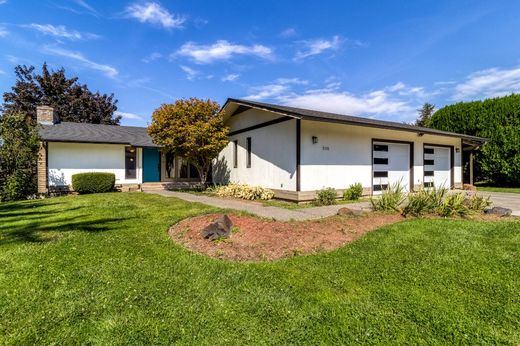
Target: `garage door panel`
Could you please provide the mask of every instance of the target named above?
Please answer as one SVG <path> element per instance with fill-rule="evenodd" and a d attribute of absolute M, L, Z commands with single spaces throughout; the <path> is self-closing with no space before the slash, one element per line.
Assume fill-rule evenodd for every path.
<path fill-rule="evenodd" d="M 403 187 L 408 191 L 410 182 L 409 176 L 410 172 L 410 145 L 403 143 L 396 143 L 380 141 L 373 143 L 373 163 L 372 168 L 373 180 L 373 190 L 374 194 L 380 193 L 390 185 L 400 182 Z"/>
<path fill-rule="evenodd" d="M 434 187 L 439 188 L 443 187 L 450 188 L 451 184 L 451 148 L 447 147 L 440 147 L 428 145 L 429 146 L 424 146 L 424 187 L 427 188 Z"/>

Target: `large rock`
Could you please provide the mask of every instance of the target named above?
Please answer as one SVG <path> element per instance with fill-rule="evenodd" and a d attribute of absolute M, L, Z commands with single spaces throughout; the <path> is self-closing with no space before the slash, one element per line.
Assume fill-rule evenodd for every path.
<path fill-rule="evenodd" d="M 484 211 L 486 214 L 502 216 L 510 216 L 512 212 L 512 210 L 508 208 L 498 207 L 492 207 L 494 208 L 489 208 L 484 210 Z"/>
<path fill-rule="evenodd" d="M 231 220 L 228 215 L 224 215 L 218 218 L 212 223 L 211 223 L 202 230 L 201 234 L 203 238 L 211 240 L 216 240 L 222 238 L 229 238 L 233 224 Z"/>

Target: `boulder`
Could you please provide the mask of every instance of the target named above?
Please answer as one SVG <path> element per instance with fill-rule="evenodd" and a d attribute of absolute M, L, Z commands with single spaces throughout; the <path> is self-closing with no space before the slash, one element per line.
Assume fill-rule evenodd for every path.
<path fill-rule="evenodd" d="M 353 209 L 345 207 L 343 207 L 338 210 L 337 215 L 344 216 L 359 216 L 363 214 L 364 213 L 363 210 L 357 209 Z"/>
<path fill-rule="evenodd" d="M 489 208 L 484 210 L 485 214 L 495 215 L 502 216 L 510 216 L 512 212 L 512 210 L 508 208 L 498 207 L 492 207 L 494 208 Z"/>
<path fill-rule="evenodd" d="M 222 238 L 229 238 L 233 224 L 231 220 L 228 215 L 224 215 L 218 218 L 211 223 L 202 230 L 201 234 L 203 238 L 211 240 L 216 240 Z"/>

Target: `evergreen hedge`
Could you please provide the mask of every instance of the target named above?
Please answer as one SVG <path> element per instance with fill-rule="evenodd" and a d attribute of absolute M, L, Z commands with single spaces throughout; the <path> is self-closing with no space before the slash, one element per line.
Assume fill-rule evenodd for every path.
<path fill-rule="evenodd" d="M 115 175 L 112 173 L 91 172 L 89 173 L 80 173 L 72 175 L 72 184 L 73 190 L 81 194 L 110 192 L 109 191 L 113 190 L 115 183 Z"/>
<path fill-rule="evenodd" d="M 481 147 L 476 153 L 476 180 L 488 181 L 496 185 L 509 186 L 520 186 L 520 94 L 513 94 L 508 96 L 484 100 L 485 101 L 462 102 L 444 107 L 435 112 L 431 120 L 431 127 L 433 128 L 488 138 L 490 142 Z"/>

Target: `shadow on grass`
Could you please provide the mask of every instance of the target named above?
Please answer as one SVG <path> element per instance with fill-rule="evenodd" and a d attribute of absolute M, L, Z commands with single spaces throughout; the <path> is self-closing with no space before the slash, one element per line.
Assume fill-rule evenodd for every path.
<path fill-rule="evenodd" d="M 47 242 L 53 239 L 57 234 L 74 231 L 81 232 L 98 233 L 118 229 L 124 221 L 130 220 L 128 217 L 122 218 L 109 218 L 97 217 L 93 214 L 83 213 L 79 214 L 78 211 L 84 208 L 79 206 L 66 208 L 52 208 L 52 206 L 60 205 L 66 205 L 66 203 L 60 201 L 52 202 L 34 201 L 30 203 L 11 203 L 0 206 L 0 245 L 24 242 L 33 243 Z M 50 209 L 41 209 L 41 207 L 50 207 Z"/>

